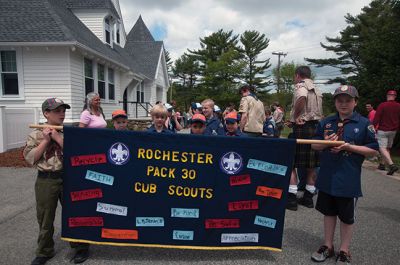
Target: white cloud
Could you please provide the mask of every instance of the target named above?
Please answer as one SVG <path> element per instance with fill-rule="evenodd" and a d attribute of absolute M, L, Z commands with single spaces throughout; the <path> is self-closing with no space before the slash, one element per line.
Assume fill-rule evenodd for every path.
<path fill-rule="evenodd" d="M 304 63 L 304 57 L 317 58 L 331 57 L 333 55 L 327 52 L 319 46 L 319 42 L 325 42 L 325 36 L 335 37 L 346 25 L 344 16 L 348 13 L 355 15 L 361 13 L 361 8 L 369 4 L 370 0 L 356 0 L 352 1 L 344 0 L 320 0 L 316 1 L 306 0 L 283 0 L 279 1 L 265 0 L 178 0 L 119 0 L 127 32 L 131 29 L 140 14 L 149 28 L 153 28 L 158 23 L 166 26 L 166 37 L 163 42 L 174 60 L 189 49 L 199 49 L 199 38 L 206 36 L 220 29 L 233 30 L 235 34 L 240 34 L 247 30 L 256 30 L 266 35 L 270 40 L 270 44 L 261 57 L 270 58 L 273 65 L 277 63 L 277 58 L 271 54 L 272 51 L 281 50 L 288 53 L 285 61 L 294 61 L 298 63 Z"/>

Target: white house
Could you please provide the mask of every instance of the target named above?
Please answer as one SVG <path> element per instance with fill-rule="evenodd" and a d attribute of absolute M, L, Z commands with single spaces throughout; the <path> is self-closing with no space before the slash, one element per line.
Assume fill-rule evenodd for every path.
<path fill-rule="evenodd" d="M 103 108 L 107 119 L 111 117 L 111 111 L 124 107 L 130 117 L 147 115 L 145 108 L 158 101 L 166 102 L 166 94 L 169 84 L 163 42 L 155 41 L 140 16 L 130 33 L 126 34 L 118 0 L 0 0 L 0 104 L 7 109 L 26 108 L 39 109 L 45 98 L 58 97 L 71 104 L 72 110 L 67 112 L 65 122 L 69 123 L 78 122 L 86 93 L 94 91 L 101 95 Z M 44 121 L 39 112 L 40 121 Z"/>

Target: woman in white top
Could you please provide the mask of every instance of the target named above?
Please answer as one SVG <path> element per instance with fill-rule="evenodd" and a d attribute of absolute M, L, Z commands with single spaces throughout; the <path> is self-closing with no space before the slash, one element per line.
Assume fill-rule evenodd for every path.
<path fill-rule="evenodd" d="M 101 102 L 99 94 L 94 92 L 92 92 L 87 94 L 83 111 L 82 111 L 80 119 L 79 127 L 96 128 L 106 128 L 107 124 L 104 118 L 104 115 L 101 107 L 100 106 Z"/>

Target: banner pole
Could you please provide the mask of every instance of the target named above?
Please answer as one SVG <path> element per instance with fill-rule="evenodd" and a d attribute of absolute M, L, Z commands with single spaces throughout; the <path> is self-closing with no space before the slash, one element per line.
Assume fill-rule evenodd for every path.
<path fill-rule="evenodd" d="M 33 124 L 31 124 L 30 123 L 29 128 L 35 128 L 39 129 L 50 128 L 58 130 L 63 130 L 63 126 L 52 125 L 46 124 L 39 125 Z"/>
<path fill-rule="evenodd" d="M 296 139 L 296 143 L 299 144 L 319 144 L 335 146 L 339 146 L 345 144 L 345 142 L 343 141 L 335 141 L 321 140 L 303 139 Z"/>

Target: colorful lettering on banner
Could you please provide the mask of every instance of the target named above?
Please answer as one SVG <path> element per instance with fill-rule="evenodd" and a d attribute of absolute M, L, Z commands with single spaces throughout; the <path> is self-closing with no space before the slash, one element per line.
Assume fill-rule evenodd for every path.
<path fill-rule="evenodd" d="M 138 238 L 138 231 L 136 230 L 115 229 L 110 229 L 102 228 L 101 236 L 102 238 L 115 239 L 130 239 L 137 240 Z"/>
<path fill-rule="evenodd" d="M 251 179 L 249 174 L 244 174 L 246 175 L 232 176 L 230 178 L 230 184 L 231 186 L 244 185 L 251 184 Z"/>
<path fill-rule="evenodd" d="M 199 218 L 199 209 L 178 208 L 171 208 L 171 217 L 182 218 Z"/>
<path fill-rule="evenodd" d="M 250 210 L 259 209 L 258 200 L 251 200 L 247 201 L 243 201 L 229 202 L 228 205 L 228 209 L 229 211 L 233 211 Z"/>
<path fill-rule="evenodd" d="M 173 230 L 173 239 L 176 240 L 193 240 L 194 238 L 194 231 L 187 231 L 177 230 Z"/>
<path fill-rule="evenodd" d="M 206 219 L 205 222 L 205 227 L 206 229 L 221 228 L 239 228 L 240 226 L 240 220 L 238 219 Z"/>
<path fill-rule="evenodd" d="M 261 216 L 256 215 L 254 223 L 256 225 L 264 226 L 270 228 L 275 228 L 276 224 L 276 220 L 274 219 L 269 218 Z"/>
<path fill-rule="evenodd" d="M 124 206 L 115 205 L 103 203 L 98 202 L 97 205 L 96 211 L 99 212 L 110 214 L 118 215 L 123 216 L 127 216 L 128 208 Z"/>
<path fill-rule="evenodd" d="M 253 169 L 269 173 L 271 173 L 284 176 L 286 175 L 287 167 L 282 165 L 274 164 L 259 160 L 253 159 L 249 159 L 247 166 L 247 168 Z"/>
<path fill-rule="evenodd" d="M 75 191 L 70 193 L 72 202 L 73 201 L 78 201 L 92 199 L 97 198 L 101 198 L 103 197 L 102 190 L 100 189 L 89 189 L 87 190 Z"/>
<path fill-rule="evenodd" d="M 78 166 L 87 165 L 102 164 L 107 163 L 107 159 L 105 154 L 96 154 L 92 155 L 88 155 L 76 156 L 71 157 L 71 165 L 74 167 Z"/>
<path fill-rule="evenodd" d="M 97 172 L 89 170 L 87 170 L 85 178 L 86 179 L 100 183 L 108 185 L 113 185 L 114 179 L 114 177 L 109 175 L 104 174 Z"/>
<path fill-rule="evenodd" d="M 136 226 L 139 227 L 163 227 L 164 225 L 164 218 L 162 217 L 136 217 Z"/>
<path fill-rule="evenodd" d="M 69 218 L 68 219 L 68 223 L 69 227 L 73 227 L 94 226 L 103 226 L 104 224 L 103 217 L 71 217 Z"/>
<path fill-rule="evenodd" d="M 280 199 L 282 195 L 282 190 L 280 189 L 271 188 L 263 186 L 258 186 L 256 190 L 256 195 L 267 197 L 272 197 L 278 199 Z"/>
<path fill-rule="evenodd" d="M 250 233 L 238 234 L 228 233 L 225 233 L 221 234 L 221 243 L 235 243 L 252 242 L 256 243 L 258 242 L 259 234 L 257 233 Z"/>

